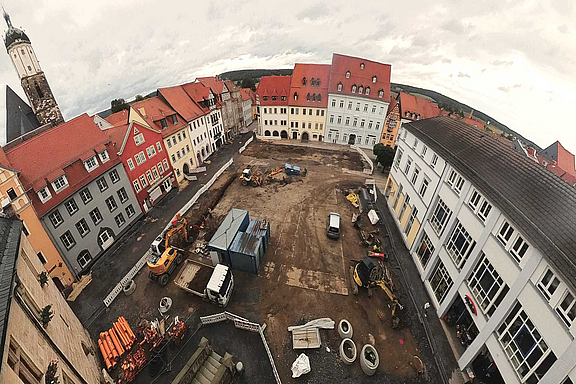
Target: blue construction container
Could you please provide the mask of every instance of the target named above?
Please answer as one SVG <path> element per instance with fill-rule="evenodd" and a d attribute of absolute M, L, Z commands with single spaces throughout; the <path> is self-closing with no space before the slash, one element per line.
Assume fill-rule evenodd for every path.
<path fill-rule="evenodd" d="M 266 252 L 269 243 L 270 237 L 270 223 L 266 221 L 251 220 L 245 232 L 261 238 L 263 239 L 264 252 Z"/>
<path fill-rule="evenodd" d="M 244 232 L 238 232 L 229 248 L 230 266 L 233 269 L 255 274 L 258 274 L 259 267 L 264 251 L 263 240 L 264 236 L 256 236 L 252 234 Z"/>
<path fill-rule="evenodd" d="M 238 232 L 243 232 L 247 229 L 250 222 L 248 211 L 239 209 L 233 208 L 228 214 L 210 240 L 208 246 L 208 251 L 216 251 L 219 255 L 220 259 L 224 264 L 231 265 L 229 249 Z"/>

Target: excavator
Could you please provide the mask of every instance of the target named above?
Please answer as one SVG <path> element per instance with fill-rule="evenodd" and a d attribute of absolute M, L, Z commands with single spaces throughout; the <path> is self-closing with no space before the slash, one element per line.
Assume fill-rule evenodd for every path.
<path fill-rule="evenodd" d="M 169 280 L 169 276 L 184 259 L 184 248 L 188 241 L 187 220 L 178 213 L 171 223 L 170 227 L 153 241 L 150 248 L 151 253 L 147 261 L 149 272 L 149 278 L 153 281 L 158 281 L 161 286 L 165 286 Z"/>
<path fill-rule="evenodd" d="M 393 289 L 393 285 L 392 280 L 383 264 L 379 261 L 375 261 L 369 257 L 363 257 L 365 258 L 355 265 L 353 272 L 353 279 L 355 283 L 353 289 L 354 294 L 358 294 L 358 287 L 362 287 L 367 288 L 369 297 L 371 297 L 371 288 L 378 286 L 384 291 L 392 303 L 391 308 L 391 312 L 392 328 L 397 328 L 400 322 L 400 318 L 396 314 L 397 308 L 403 309 L 403 307 L 392 291 Z"/>

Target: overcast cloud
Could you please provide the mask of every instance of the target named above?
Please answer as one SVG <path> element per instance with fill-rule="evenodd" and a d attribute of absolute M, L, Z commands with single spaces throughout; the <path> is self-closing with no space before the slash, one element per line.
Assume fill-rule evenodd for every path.
<path fill-rule="evenodd" d="M 519 1 L 488 0 L 482 1 L 330 1 L 313 3 L 309 1 L 231 0 L 226 2 L 101 0 L 89 2 L 66 0 L 4 0 L 4 4 L 15 26 L 23 27 L 30 38 L 65 118 L 69 119 L 84 112 L 93 113 L 109 107 L 111 99 L 121 97 L 126 99 L 163 87 L 230 70 L 248 68 L 291 68 L 295 62 L 330 63 L 332 52 L 360 56 L 392 65 L 392 81 L 435 90 L 469 105 L 488 114 L 542 146 L 547 146 L 557 139 L 576 154 L 576 125 L 572 117 L 576 107 L 576 9 L 571 0 Z M 7 54 L 0 54 L 0 82 L 7 83 L 23 97 L 21 86 Z"/>

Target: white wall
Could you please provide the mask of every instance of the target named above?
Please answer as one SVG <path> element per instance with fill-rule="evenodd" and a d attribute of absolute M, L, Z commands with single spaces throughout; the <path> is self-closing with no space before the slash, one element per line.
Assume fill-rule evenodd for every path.
<path fill-rule="evenodd" d="M 42 72 L 38 61 L 32 48 L 31 44 L 25 43 L 19 43 L 21 44 L 16 44 L 11 47 L 9 52 L 8 52 L 18 74 L 20 79 L 29 76 Z"/>
<path fill-rule="evenodd" d="M 280 138 L 280 133 L 284 130 L 289 136 L 288 113 L 288 106 L 264 106 L 260 105 L 260 116 L 259 121 L 261 129 L 261 135 L 266 135 L 265 132 L 270 131 L 271 137 L 275 137 Z M 274 136 L 274 131 L 278 132 L 278 136 Z"/>

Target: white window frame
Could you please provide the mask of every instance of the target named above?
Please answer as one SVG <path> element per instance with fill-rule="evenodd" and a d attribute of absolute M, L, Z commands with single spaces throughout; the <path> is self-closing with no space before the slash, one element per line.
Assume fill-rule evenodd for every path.
<path fill-rule="evenodd" d="M 62 175 L 50 183 L 52 184 L 52 186 L 54 190 L 57 194 L 69 186 L 68 181 L 65 175 Z"/>
<path fill-rule="evenodd" d="M 93 199 L 93 198 L 88 188 L 85 188 L 79 192 L 81 199 L 85 205 L 92 201 Z"/>
<path fill-rule="evenodd" d="M 161 142 L 157 141 L 159 142 L 156 142 L 156 149 L 158 153 L 162 152 L 162 149 Z"/>
<path fill-rule="evenodd" d="M 122 213 L 120 213 L 114 217 L 114 219 L 116 223 L 119 228 L 123 226 L 126 222 L 126 221 Z"/>
<path fill-rule="evenodd" d="M 130 218 L 135 215 L 136 212 L 132 204 L 129 204 L 125 209 L 126 213 L 128 218 Z"/>
<path fill-rule="evenodd" d="M 109 196 L 105 201 L 106 204 L 110 212 L 114 212 L 118 207 L 118 206 L 113 196 Z"/>
<path fill-rule="evenodd" d="M 73 248 L 76 244 L 76 242 L 73 236 L 69 230 L 65 231 L 60 237 L 60 239 L 65 248 L 65 249 L 69 250 Z"/>
<path fill-rule="evenodd" d="M 485 223 L 493 207 L 491 203 L 481 194 L 475 189 L 473 189 L 469 199 L 468 200 L 468 205 L 483 223 Z"/>
<path fill-rule="evenodd" d="M 72 199 L 67 200 L 64 204 L 65 207 L 70 216 L 74 215 L 75 213 L 79 211 L 79 207 L 78 206 L 73 198 L 70 198 Z"/>
<path fill-rule="evenodd" d="M 425 269 L 433 254 L 434 254 L 435 248 L 432 242 L 429 237 L 425 231 L 424 231 L 421 239 L 419 245 L 416 250 L 416 254 L 424 270 Z M 423 259 L 425 254 L 427 254 L 426 260 L 424 262 Z"/>
<path fill-rule="evenodd" d="M 145 143 L 145 141 L 144 137 L 142 133 L 138 133 L 140 134 L 134 135 L 134 141 L 136 146 L 140 146 L 141 144 Z"/>
<path fill-rule="evenodd" d="M 394 161 L 394 169 L 395 167 L 397 171 L 399 167 L 402 159 L 403 154 L 403 150 L 400 148 L 397 149 L 396 157 Z"/>
<path fill-rule="evenodd" d="M 413 204 L 411 211 L 410 216 L 408 220 L 404 229 L 404 233 L 407 237 L 408 236 L 411 230 L 415 220 L 417 219 L 418 209 Z"/>
<path fill-rule="evenodd" d="M 434 153 L 432 157 L 431 162 L 430 164 L 432 168 L 436 168 L 435 167 L 437 164 L 438 159 L 438 155 Z"/>
<path fill-rule="evenodd" d="M 561 300 L 559 300 L 557 305 L 555 308 L 556 313 L 559 315 L 567 327 L 570 328 L 574 323 L 576 319 L 576 299 L 570 290 L 566 289 L 562 296 Z M 564 306 L 564 301 L 568 299 L 568 303 Z"/>
<path fill-rule="evenodd" d="M 99 164 L 96 158 L 96 156 L 92 156 L 83 162 L 86 170 L 89 172 L 90 172 L 99 167 Z"/>
<path fill-rule="evenodd" d="M 103 221 L 103 217 L 98 208 L 96 208 L 89 212 L 89 215 L 94 224 L 96 225 Z M 94 220 L 95 216 L 98 216 L 98 220 Z"/>
<path fill-rule="evenodd" d="M 137 193 L 139 193 L 142 189 L 142 188 L 138 179 L 134 179 L 136 180 L 133 180 L 133 185 L 136 192 Z"/>
<path fill-rule="evenodd" d="M 109 176 L 113 184 L 118 183 L 116 182 L 120 181 L 120 177 L 118 171 L 115 169 L 114 169 L 109 172 Z M 114 175 L 116 176 L 113 176 Z"/>
<path fill-rule="evenodd" d="M 432 215 L 429 220 L 431 226 L 434 230 L 439 237 L 444 229 L 452 213 L 451 211 L 444 201 L 440 198 L 437 203 Z M 437 215 L 441 208 L 444 212 L 444 215 L 438 220 Z"/>
<path fill-rule="evenodd" d="M 55 210 L 49 214 L 49 219 L 53 226 L 55 228 L 59 227 L 64 221 L 63 217 L 62 216 L 59 212 L 58 210 Z"/>
<path fill-rule="evenodd" d="M 408 175 L 409 172 L 413 161 L 411 157 L 409 156 L 407 156 L 407 160 L 404 169 L 404 174 L 407 175 Z"/>
<path fill-rule="evenodd" d="M 52 196 L 48 187 L 45 187 L 43 188 L 37 192 L 38 197 L 42 203 L 44 203 L 49 200 L 50 200 Z"/>
<path fill-rule="evenodd" d="M 509 252 L 514 258 L 519 264 L 525 255 L 528 251 L 530 247 L 529 243 L 522 237 L 519 233 L 516 237 L 509 250 Z"/>
<path fill-rule="evenodd" d="M 424 198 L 431 181 L 430 180 L 426 175 L 425 173 L 418 193 L 422 198 Z"/>
<path fill-rule="evenodd" d="M 124 187 L 121 187 L 117 192 L 117 194 L 121 203 L 124 203 L 129 200 L 129 197 Z"/>
<path fill-rule="evenodd" d="M 510 240 L 515 231 L 514 227 L 506 220 L 504 220 L 499 229 L 496 235 L 497 238 L 504 247 L 506 248 L 510 242 Z"/>
<path fill-rule="evenodd" d="M 562 283 L 560 279 L 556 275 L 552 269 L 548 267 L 541 276 L 538 281 L 537 286 L 540 291 L 549 303 L 551 298 L 558 290 L 558 289 Z M 543 281 L 546 279 L 548 281 Z"/>
<path fill-rule="evenodd" d="M 102 177 L 98 179 L 97 178 L 96 183 L 101 193 L 108 189 L 108 185 L 104 177 Z"/>
<path fill-rule="evenodd" d="M 100 159 L 101 163 L 105 163 L 110 160 L 110 158 L 106 149 L 105 149 L 98 154 Z"/>
<path fill-rule="evenodd" d="M 79 265 L 82 269 L 86 267 L 90 262 L 92 259 L 91 255 L 90 255 L 89 251 L 85 250 L 81 252 L 77 260 Z M 86 257 L 87 255 L 87 259 L 86 261 Z"/>
<path fill-rule="evenodd" d="M 418 177 L 420 173 L 420 168 L 416 165 L 415 165 L 413 173 L 411 179 L 411 184 L 415 186 L 418 179 Z"/>
<path fill-rule="evenodd" d="M 441 259 L 438 259 L 436 266 L 428 281 L 433 292 L 434 296 L 438 303 L 442 303 L 442 302 L 448 293 L 454 283 L 451 277 Z M 444 285 L 445 290 L 441 293 L 437 290 Z M 437 295 L 440 294 L 440 297 Z"/>
<path fill-rule="evenodd" d="M 420 155 L 423 159 L 424 158 L 427 152 L 428 147 L 424 144 L 423 143 L 422 149 Z"/>
<path fill-rule="evenodd" d="M 476 243 L 475 241 L 463 225 L 458 219 L 454 228 L 445 245 L 446 250 L 451 257 L 458 269 L 462 267 L 468 258 L 474 248 Z"/>
<path fill-rule="evenodd" d="M 82 239 L 84 237 L 90 232 L 90 228 L 84 218 L 80 219 L 75 225 L 76 228 Z"/>
<path fill-rule="evenodd" d="M 484 252 L 481 252 L 481 255 L 473 271 L 467 279 L 468 286 L 476 299 L 477 303 L 481 310 L 486 316 L 490 317 L 495 311 L 502 299 L 500 296 L 505 295 L 508 291 L 508 287 L 494 267 L 490 262 Z M 488 275 L 492 280 L 491 284 L 487 289 L 482 285 Z"/>

